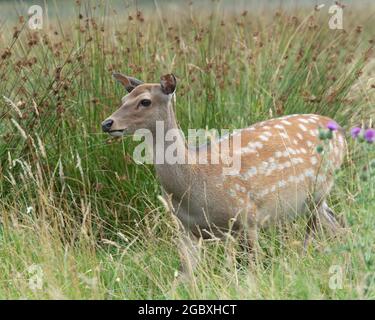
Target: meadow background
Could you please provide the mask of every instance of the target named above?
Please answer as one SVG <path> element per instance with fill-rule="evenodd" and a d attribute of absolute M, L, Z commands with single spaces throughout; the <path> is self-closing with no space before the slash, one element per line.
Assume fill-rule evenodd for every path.
<path fill-rule="evenodd" d="M 184 283 L 178 282 L 176 276 L 179 265 L 177 246 L 179 234 L 178 227 L 158 197 L 161 191 L 152 166 L 135 164 L 131 157 L 134 144 L 130 138 L 112 139 L 101 132 L 100 123 L 118 107 L 125 90 L 111 78 L 111 71 L 119 71 L 146 81 L 157 82 L 162 74 L 173 72 L 179 78 L 176 109 L 181 128 L 240 128 L 271 117 L 295 113 L 316 113 L 334 117 L 348 132 L 353 125 L 372 126 L 375 113 L 375 66 L 373 59 L 375 8 L 370 1 L 345 1 L 343 30 L 330 30 L 328 8 L 332 2 L 319 10 L 313 9 L 317 1 L 264 1 L 261 5 L 256 1 L 0 1 L 0 299 L 224 299 L 375 299 L 375 179 L 360 180 L 364 165 L 375 156 L 373 146 L 349 141 L 349 152 L 329 200 L 331 206 L 347 224 L 337 238 L 322 230 L 310 245 L 306 254 L 302 254 L 306 218 L 260 233 L 260 253 L 255 264 L 248 265 L 233 258 L 240 253 L 230 237 L 224 242 L 210 241 L 201 246 L 201 262 L 192 280 Z M 29 30 L 27 8 L 33 4 L 40 4 L 44 10 L 43 30 Z"/>

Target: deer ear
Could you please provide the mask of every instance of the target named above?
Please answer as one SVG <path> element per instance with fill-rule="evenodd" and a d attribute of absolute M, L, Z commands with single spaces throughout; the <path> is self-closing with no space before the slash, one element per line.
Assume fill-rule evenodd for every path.
<path fill-rule="evenodd" d="M 116 80 L 122 84 L 129 93 L 137 86 L 141 84 L 143 84 L 143 82 L 135 78 L 123 75 L 124 74 L 114 72 L 112 75 Z"/>
<path fill-rule="evenodd" d="M 176 77 L 172 74 L 168 74 L 163 76 L 162 76 L 160 80 L 161 88 L 164 94 L 171 94 L 175 92 L 176 87 L 177 83 Z"/>

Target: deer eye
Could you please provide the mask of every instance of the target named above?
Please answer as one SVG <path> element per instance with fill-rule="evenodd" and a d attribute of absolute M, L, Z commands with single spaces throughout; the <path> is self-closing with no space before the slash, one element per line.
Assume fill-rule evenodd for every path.
<path fill-rule="evenodd" d="M 145 107 L 149 107 L 151 104 L 151 100 L 147 99 L 142 99 L 144 100 L 141 100 L 140 104 Z"/>

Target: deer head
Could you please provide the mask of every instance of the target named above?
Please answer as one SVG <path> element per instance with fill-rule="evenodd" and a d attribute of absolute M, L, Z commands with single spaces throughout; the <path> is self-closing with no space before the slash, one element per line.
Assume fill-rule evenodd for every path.
<path fill-rule="evenodd" d="M 169 109 L 171 104 L 172 95 L 176 88 L 176 77 L 172 74 L 168 74 L 161 77 L 160 83 L 145 83 L 132 77 L 126 76 L 119 73 L 114 73 L 113 77 L 123 85 L 128 93 L 122 99 L 121 106 L 112 115 L 102 122 L 102 127 L 103 131 L 113 136 L 121 136 L 125 134 L 132 134 L 138 129 L 148 129 L 152 132 L 155 132 L 156 125 L 156 121 L 166 121 L 170 115 Z"/>

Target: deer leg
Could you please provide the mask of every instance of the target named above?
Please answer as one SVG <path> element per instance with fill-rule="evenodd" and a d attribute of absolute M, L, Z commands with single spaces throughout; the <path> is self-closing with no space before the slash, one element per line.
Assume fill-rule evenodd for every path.
<path fill-rule="evenodd" d="M 342 227 L 338 221 L 337 220 L 334 213 L 330 207 L 329 209 L 329 207 L 325 201 L 324 200 L 318 208 L 318 212 L 319 216 L 321 219 L 322 223 L 329 227 L 330 230 L 335 234 L 336 234 L 338 230 Z"/>
<path fill-rule="evenodd" d="M 238 242 L 241 249 L 237 258 L 237 262 L 241 265 L 250 265 L 256 261 L 257 254 L 258 236 L 257 227 L 250 225 L 247 229 L 243 229 L 238 235 Z"/>
<path fill-rule="evenodd" d="M 259 250 L 258 249 L 258 228 L 256 224 L 255 224 L 251 226 L 250 227 L 249 229 L 247 241 L 249 249 L 249 257 L 250 261 L 252 261 L 256 262 Z"/>
<path fill-rule="evenodd" d="M 176 227 L 178 233 L 178 237 L 174 240 L 176 245 L 177 246 L 181 264 L 180 267 L 180 278 L 191 279 L 194 271 L 197 265 L 199 258 L 198 238 L 191 233 L 187 231 L 178 216 L 178 213 L 184 210 L 180 205 L 180 203 L 172 198 L 172 195 L 168 195 L 163 189 L 163 197 L 160 199 L 169 213 Z"/>
<path fill-rule="evenodd" d="M 247 255 L 249 259 L 249 261 L 255 261 L 256 259 L 258 248 L 258 226 L 255 218 L 255 214 L 252 214 L 248 216 L 246 225 L 244 226 L 243 235 L 243 244 L 244 250 Z"/>
<path fill-rule="evenodd" d="M 304 251 L 306 251 L 311 239 L 313 233 L 315 233 L 320 222 L 323 225 L 328 227 L 333 234 L 336 234 L 338 230 L 342 227 L 340 223 L 337 220 L 333 211 L 327 204 L 325 199 L 318 204 L 317 208 L 314 208 L 307 225 L 304 243 Z"/>
<path fill-rule="evenodd" d="M 181 232 L 183 233 L 179 236 L 178 243 L 178 249 L 181 263 L 180 270 L 183 278 L 188 279 L 192 279 L 194 271 L 199 261 L 199 242 L 197 238 L 193 235 L 186 232 Z"/>
<path fill-rule="evenodd" d="M 314 234 L 317 228 L 317 218 L 316 214 L 312 214 L 309 219 L 306 228 L 305 238 L 304 241 L 304 252 L 308 251 L 307 250 L 307 248 L 311 240 L 312 234 L 313 232 Z"/>

